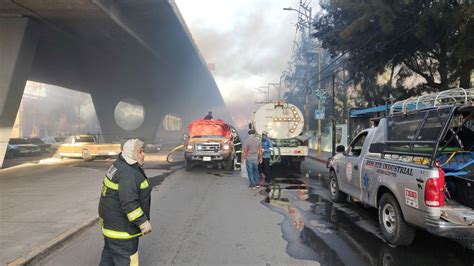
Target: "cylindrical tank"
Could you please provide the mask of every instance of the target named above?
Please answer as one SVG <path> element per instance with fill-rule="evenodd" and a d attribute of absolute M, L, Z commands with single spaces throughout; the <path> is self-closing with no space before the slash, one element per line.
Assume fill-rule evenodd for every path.
<path fill-rule="evenodd" d="M 295 105 L 281 101 L 274 102 L 265 104 L 258 109 L 254 114 L 254 125 L 257 134 L 261 134 L 264 130 L 268 132 L 268 136 L 273 139 L 287 139 L 294 138 L 302 133 L 304 125 L 304 120 L 302 112 Z"/>

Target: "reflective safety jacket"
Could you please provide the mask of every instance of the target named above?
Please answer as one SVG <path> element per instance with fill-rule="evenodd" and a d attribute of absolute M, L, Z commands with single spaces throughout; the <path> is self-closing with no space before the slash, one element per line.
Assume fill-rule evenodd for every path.
<path fill-rule="evenodd" d="M 150 218 L 150 200 L 151 188 L 143 170 L 137 163 L 129 165 L 120 154 L 119 157 L 109 168 L 104 179 L 101 194 L 99 205 L 99 217 L 103 235 L 106 237 L 117 239 L 129 239 L 142 235 L 138 226 Z"/>

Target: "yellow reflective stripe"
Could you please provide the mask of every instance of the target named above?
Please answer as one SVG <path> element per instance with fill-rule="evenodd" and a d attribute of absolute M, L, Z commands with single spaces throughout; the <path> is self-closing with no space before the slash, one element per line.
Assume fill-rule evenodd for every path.
<path fill-rule="evenodd" d="M 119 188 L 119 184 L 113 182 L 108 179 L 110 178 L 105 177 L 103 182 L 106 187 L 114 190 L 118 190 Z"/>
<path fill-rule="evenodd" d="M 106 197 L 104 196 L 106 196 L 107 187 L 104 185 L 103 184 L 102 191 L 102 196 Z"/>
<path fill-rule="evenodd" d="M 138 251 L 136 252 L 130 256 L 130 266 L 139 266 L 139 258 Z"/>
<path fill-rule="evenodd" d="M 108 229 L 102 227 L 102 231 L 103 235 L 110 238 L 119 239 L 130 239 L 142 235 L 142 233 L 131 235 L 126 232 L 122 232 Z"/>
<path fill-rule="evenodd" d="M 149 184 L 147 180 L 145 179 L 142 183 L 141 181 L 140 188 L 141 189 L 145 189 L 149 187 Z"/>
<path fill-rule="evenodd" d="M 133 221 L 135 220 L 144 214 L 141 208 L 142 207 L 138 207 L 138 208 L 127 214 L 127 217 L 129 221 Z"/>

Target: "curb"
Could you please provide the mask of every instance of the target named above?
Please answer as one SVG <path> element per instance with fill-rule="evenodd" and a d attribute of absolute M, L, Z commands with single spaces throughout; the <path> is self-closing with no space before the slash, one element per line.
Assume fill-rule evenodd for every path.
<path fill-rule="evenodd" d="M 7 262 L 7 266 L 12 266 L 29 264 L 40 260 L 45 257 L 51 252 L 62 246 L 63 244 L 86 229 L 87 229 L 97 223 L 100 217 L 95 217 L 72 228 L 64 232 L 47 242 L 33 247 L 29 252 L 22 256 L 8 263 Z"/>

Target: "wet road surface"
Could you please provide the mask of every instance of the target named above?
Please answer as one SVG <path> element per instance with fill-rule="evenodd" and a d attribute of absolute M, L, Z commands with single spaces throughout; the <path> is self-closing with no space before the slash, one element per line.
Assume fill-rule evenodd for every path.
<path fill-rule="evenodd" d="M 474 252 L 466 249 L 454 241 L 432 235 L 422 230 L 417 230 L 417 235 L 412 245 L 405 247 L 392 247 L 384 241 L 379 228 L 376 208 L 367 208 L 357 203 L 331 203 L 326 184 L 325 173 L 319 177 L 318 173 L 323 170 L 322 166 L 306 166 L 301 177 L 286 173 L 276 179 L 279 186 L 264 193 L 267 197 L 264 203 L 268 208 L 284 215 L 285 219 L 282 223 L 281 229 L 284 237 L 288 242 L 287 252 L 293 257 L 318 261 L 323 265 L 474 265 Z M 311 178 L 303 177 L 306 170 Z M 274 191 L 280 189 L 280 194 Z"/>
<path fill-rule="evenodd" d="M 140 244 L 140 261 L 142 265 L 250 264 L 333 265 L 474 265 L 474 253 L 448 239 L 434 236 L 419 229 L 412 246 L 395 248 L 385 243 L 378 228 L 377 210 L 353 203 L 331 203 L 325 184 L 325 167 L 320 163 L 308 160 L 304 165 L 302 175 L 272 167 L 276 183 L 260 190 L 250 190 L 246 180 L 233 173 L 215 169 L 200 168 L 192 172 L 179 171 L 176 175 L 162 177 L 165 181 L 154 189 L 152 208 L 152 222 L 154 230 L 150 236 L 142 238 Z M 68 263 L 83 265 L 98 264 L 102 243 L 99 229 L 94 227 L 84 233 L 38 264 L 47 265 L 61 265 Z"/>

